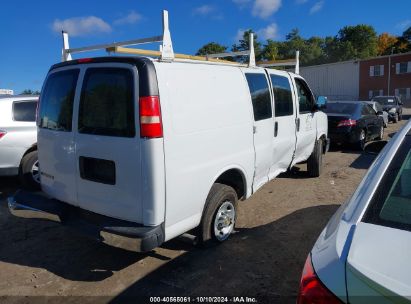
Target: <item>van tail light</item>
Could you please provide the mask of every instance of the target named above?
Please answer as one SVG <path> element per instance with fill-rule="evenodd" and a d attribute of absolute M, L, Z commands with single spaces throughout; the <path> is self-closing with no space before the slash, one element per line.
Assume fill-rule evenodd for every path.
<path fill-rule="evenodd" d="M 5 135 L 6 135 L 7 132 L 5 131 L 0 130 L 0 139 Z"/>
<path fill-rule="evenodd" d="M 140 124 L 140 137 L 145 138 L 159 138 L 163 137 L 163 131 L 161 114 L 159 96 L 146 96 L 144 97 L 140 97 L 139 102 Z"/>
<path fill-rule="evenodd" d="M 300 283 L 300 287 L 297 302 L 297 304 L 341 304 L 342 302 L 332 293 L 327 289 L 319 279 L 314 270 L 312 264 L 311 259 L 311 255 L 309 254 L 306 260 Z"/>
<path fill-rule="evenodd" d="M 343 120 L 338 123 L 337 127 L 348 126 L 354 126 L 358 123 L 357 122 L 356 120 L 349 119 L 347 120 Z"/>

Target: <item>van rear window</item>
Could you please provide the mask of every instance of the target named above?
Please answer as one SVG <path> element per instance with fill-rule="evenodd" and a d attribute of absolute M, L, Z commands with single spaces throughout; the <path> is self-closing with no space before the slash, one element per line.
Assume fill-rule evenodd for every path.
<path fill-rule="evenodd" d="M 13 103 L 13 117 L 14 121 L 27 122 L 35 122 L 36 118 L 36 113 L 37 101 L 17 101 Z"/>
<path fill-rule="evenodd" d="M 79 69 L 72 69 L 51 74 L 48 78 L 41 96 L 39 115 L 39 127 L 42 128 L 68 132 L 72 130 L 72 121 L 73 103 L 77 81 L 79 73 Z"/>
<path fill-rule="evenodd" d="M 80 103 L 78 129 L 79 133 L 108 136 L 125 137 L 135 137 L 134 99 L 133 96 L 134 89 L 133 80 L 133 75 L 131 70 L 122 68 L 88 68 L 85 74 L 82 90 Z"/>
<path fill-rule="evenodd" d="M 249 73 L 245 74 L 247 80 L 252 100 L 254 116 L 255 121 L 267 119 L 272 117 L 271 101 L 268 83 L 265 74 Z"/>

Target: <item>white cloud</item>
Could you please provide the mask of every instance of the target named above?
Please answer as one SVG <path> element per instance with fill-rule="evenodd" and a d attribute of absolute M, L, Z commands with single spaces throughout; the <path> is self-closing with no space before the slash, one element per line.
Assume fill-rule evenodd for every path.
<path fill-rule="evenodd" d="M 309 12 L 311 14 L 317 13 L 319 11 L 323 8 L 324 2 L 323 0 L 321 1 L 319 1 L 314 4 L 311 8 Z"/>
<path fill-rule="evenodd" d="M 85 17 L 75 17 L 62 20 L 57 19 L 53 22 L 52 27 L 53 31 L 57 32 L 61 32 L 63 30 L 67 32 L 72 36 L 86 36 L 91 34 L 100 33 L 108 33 L 112 31 L 112 29 L 110 25 L 102 19 L 94 16 L 87 16 Z"/>
<path fill-rule="evenodd" d="M 278 26 L 276 23 L 272 23 L 268 25 L 268 26 L 257 31 L 257 34 L 260 38 L 264 38 L 265 40 L 270 39 L 274 39 L 278 38 Z"/>
<path fill-rule="evenodd" d="M 397 29 L 402 30 L 402 31 L 407 29 L 407 28 L 411 26 L 411 19 L 406 19 L 408 20 L 404 20 L 398 23 L 396 26 Z"/>
<path fill-rule="evenodd" d="M 142 18 L 142 16 L 133 10 L 134 11 L 130 11 L 128 15 L 125 16 L 115 20 L 113 23 L 116 25 L 134 24 L 141 20 Z"/>
<path fill-rule="evenodd" d="M 214 7 L 210 5 L 202 5 L 202 6 L 195 8 L 193 11 L 194 14 L 203 15 L 207 15 L 215 11 L 215 7 Z"/>
<path fill-rule="evenodd" d="M 262 18 L 266 18 L 270 16 L 277 11 L 278 11 L 281 6 L 281 0 L 255 0 L 252 12 L 253 16 L 256 16 Z"/>

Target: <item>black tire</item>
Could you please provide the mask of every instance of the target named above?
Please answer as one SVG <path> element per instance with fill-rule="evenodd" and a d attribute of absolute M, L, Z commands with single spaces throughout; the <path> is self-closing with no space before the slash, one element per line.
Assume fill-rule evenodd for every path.
<path fill-rule="evenodd" d="M 207 246 L 216 244 L 221 243 L 227 239 L 229 235 L 233 232 L 237 216 L 237 203 L 238 199 L 237 194 L 233 188 L 229 186 L 223 184 L 215 183 L 212 187 L 207 197 L 206 202 L 205 208 L 203 212 L 202 219 L 197 233 L 199 244 L 203 246 Z M 230 227 L 232 223 L 232 228 L 227 237 L 223 239 L 218 239 L 214 230 L 217 213 L 219 210 L 226 202 L 231 202 L 234 209 L 234 214 L 233 221 L 230 225 Z"/>
<path fill-rule="evenodd" d="M 313 152 L 312 153 L 307 161 L 307 170 L 310 177 L 318 177 L 321 175 L 322 165 L 323 146 L 323 142 L 321 139 L 316 141 Z"/>
<path fill-rule="evenodd" d="M 376 139 L 379 140 L 383 140 L 384 134 L 384 126 L 381 126 L 381 129 L 379 134 Z"/>
<path fill-rule="evenodd" d="M 356 148 L 361 151 L 364 151 L 365 147 L 366 139 L 366 132 L 365 130 L 361 130 L 361 134 L 360 135 L 359 140 L 356 144 Z"/>
<path fill-rule="evenodd" d="M 38 164 L 38 152 L 36 151 L 32 151 L 24 156 L 21 162 L 21 164 L 19 170 L 19 177 L 22 185 L 24 189 L 36 191 L 34 190 L 40 190 L 40 183 L 35 180 L 35 171 L 33 171 L 33 167 L 37 162 Z"/>

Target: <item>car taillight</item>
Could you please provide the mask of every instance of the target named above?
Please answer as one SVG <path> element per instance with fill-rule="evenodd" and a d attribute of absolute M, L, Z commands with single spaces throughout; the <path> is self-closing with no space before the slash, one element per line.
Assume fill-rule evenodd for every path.
<path fill-rule="evenodd" d="M 312 264 L 311 259 L 311 255 L 309 254 L 305 263 L 304 269 L 302 275 L 300 283 L 300 287 L 297 302 L 297 304 L 341 304 L 342 302 L 332 293 L 327 289 L 319 279 L 314 270 Z"/>
<path fill-rule="evenodd" d="M 140 97 L 139 102 L 140 124 L 140 136 L 146 138 L 158 138 L 163 136 L 163 132 L 161 114 L 159 96 L 146 96 L 144 97 Z"/>
<path fill-rule="evenodd" d="M 0 130 L 0 140 L 7 132 Z"/>
<path fill-rule="evenodd" d="M 343 120 L 338 123 L 337 127 L 346 126 L 354 126 L 358 123 L 357 122 L 356 120 L 349 119 L 347 120 Z"/>

